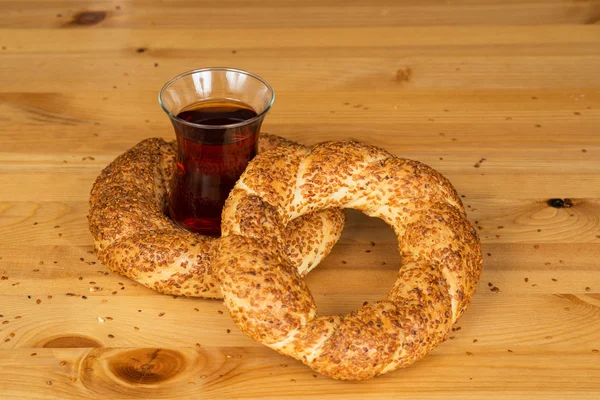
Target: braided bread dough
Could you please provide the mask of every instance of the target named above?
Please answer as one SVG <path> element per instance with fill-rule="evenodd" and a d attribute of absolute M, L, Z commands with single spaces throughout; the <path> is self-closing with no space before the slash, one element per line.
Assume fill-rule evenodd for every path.
<path fill-rule="evenodd" d="M 143 141 L 120 156 L 102 171 L 91 191 L 88 220 L 98 258 L 111 269 L 157 291 L 167 294 L 209 298 L 222 298 L 221 292 L 213 272 L 213 261 L 218 247 L 219 239 L 192 233 L 179 228 L 166 215 L 169 184 L 175 170 L 176 142 L 168 143 L 158 138 L 151 138 Z M 345 220 L 345 213 L 338 209 L 312 214 L 291 223 L 287 230 L 281 232 L 281 240 L 286 243 L 286 255 L 302 277 L 319 263 L 320 259 L 327 255 L 340 236 Z M 259 141 L 259 152 L 279 147 L 303 149 L 301 145 L 273 135 L 261 134 Z"/>
<path fill-rule="evenodd" d="M 473 295 L 482 267 L 481 247 L 476 231 L 468 221 L 461 201 L 451 183 L 435 170 L 419 162 L 398 158 L 379 148 L 352 142 L 328 142 L 311 148 L 282 147 L 260 155 L 252 161 L 229 196 L 223 212 L 222 233 L 216 271 L 227 306 L 236 324 L 249 336 L 281 353 L 298 359 L 316 371 L 337 379 L 363 380 L 412 364 L 446 339 L 453 324 L 466 309 Z M 392 227 L 398 238 L 398 246 L 403 265 L 392 288 L 385 299 L 362 307 L 346 316 L 319 315 L 308 288 L 286 253 L 284 244 L 280 239 L 290 223 L 307 213 L 339 207 L 358 209 L 370 216 L 381 218 Z M 249 212 L 255 224 L 247 223 Z"/>

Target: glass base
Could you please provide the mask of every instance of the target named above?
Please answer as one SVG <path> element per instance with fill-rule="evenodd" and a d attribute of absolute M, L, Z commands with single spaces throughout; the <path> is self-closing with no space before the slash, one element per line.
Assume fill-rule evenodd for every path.
<path fill-rule="evenodd" d="M 187 218 L 182 221 L 172 220 L 180 227 L 189 231 L 203 235 L 215 237 L 221 237 L 221 232 L 220 225 L 221 219 L 195 218 Z"/>

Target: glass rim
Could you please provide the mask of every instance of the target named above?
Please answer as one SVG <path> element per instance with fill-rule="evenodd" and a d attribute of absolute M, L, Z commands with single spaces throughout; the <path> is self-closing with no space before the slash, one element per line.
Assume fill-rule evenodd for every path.
<path fill-rule="evenodd" d="M 159 104 L 163 111 L 172 119 L 186 125 L 203 129 L 227 129 L 239 127 L 252 123 L 264 117 L 266 113 L 270 110 L 274 102 L 275 96 L 275 92 L 269 83 L 259 76 L 244 70 L 226 67 L 207 67 L 187 71 L 177 75 L 165 83 L 159 92 L 158 97 Z M 164 94 L 168 87 L 172 85 L 175 82 L 189 75 L 201 72 L 206 72 L 208 71 L 220 71 L 233 72 L 251 77 L 261 82 L 268 90 L 271 95 L 271 99 L 263 111 L 250 119 L 235 124 L 217 125 L 208 125 L 189 122 L 174 115 L 167 109 L 162 100 Z"/>

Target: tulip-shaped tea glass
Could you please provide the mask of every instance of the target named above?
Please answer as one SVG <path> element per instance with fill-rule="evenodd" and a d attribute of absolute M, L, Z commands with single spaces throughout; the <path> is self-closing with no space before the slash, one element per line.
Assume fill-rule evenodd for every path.
<path fill-rule="evenodd" d="M 249 162 L 257 153 L 259 131 L 264 118 L 274 101 L 274 92 L 270 85 L 258 76 L 244 71 L 227 68 L 206 68 L 183 73 L 166 83 L 159 93 L 159 103 L 170 119 L 174 127 L 177 139 L 177 165 L 175 174 L 171 183 L 168 209 L 171 219 L 180 226 L 193 232 L 213 236 L 220 236 L 221 212 L 229 193 Z"/>

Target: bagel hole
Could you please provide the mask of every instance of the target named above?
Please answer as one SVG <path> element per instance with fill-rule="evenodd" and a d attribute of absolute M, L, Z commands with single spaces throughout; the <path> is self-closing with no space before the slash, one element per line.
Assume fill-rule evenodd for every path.
<path fill-rule="evenodd" d="M 331 253 L 311 272 L 304 278 L 315 300 L 320 315 L 339 314 L 346 314 L 359 308 L 366 302 L 371 303 L 383 299 L 392 288 L 397 276 L 401 263 L 398 251 L 398 241 L 394 232 L 386 223 L 379 219 L 369 217 L 356 210 L 348 210 L 347 221 L 340 239 L 334 247 Z"/>

